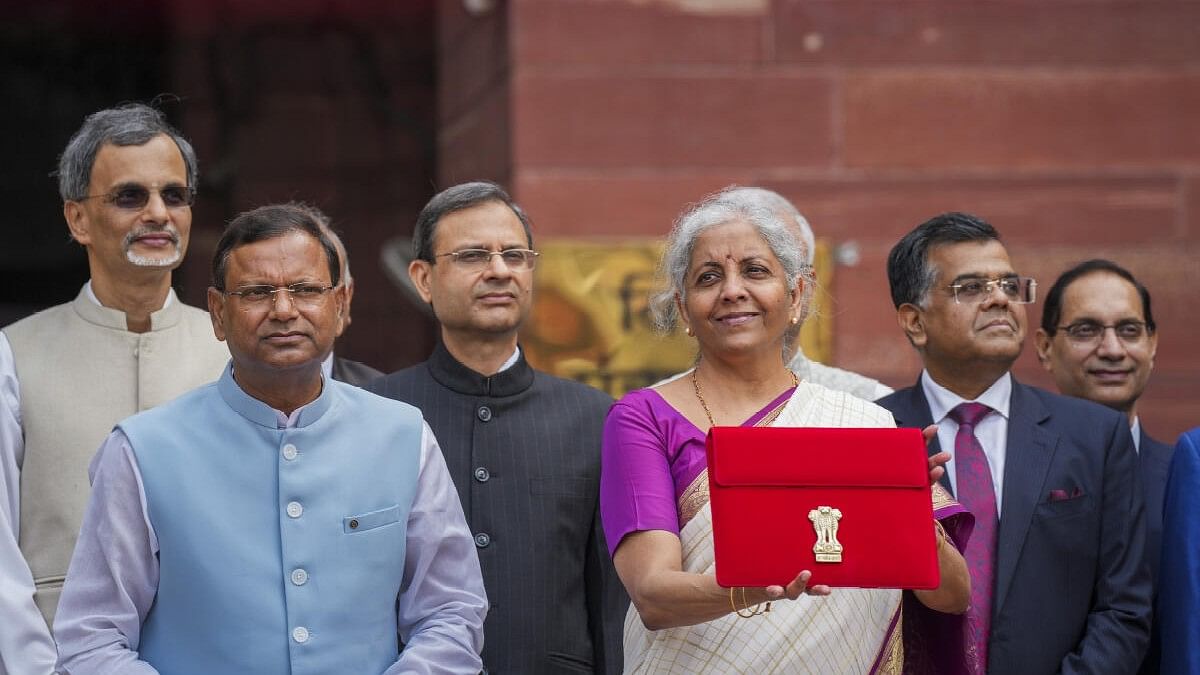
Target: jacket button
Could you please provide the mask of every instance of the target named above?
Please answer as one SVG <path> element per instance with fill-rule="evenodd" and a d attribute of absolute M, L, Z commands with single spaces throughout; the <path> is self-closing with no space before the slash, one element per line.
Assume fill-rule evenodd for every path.
<path fill-rule="evenodd" d="M 300 517 L 303 512 L 303 507 L 299 502 L 293 501 L 287 504 L 286 508 L 286 512 L 289 517 L 295 519 Z"/>
<path fill-rule="evenodd" d="M 483 467 L 479 467 L 474 470 L 474 476 L 477 481 L 483 483 L 487 482 L 490 478 L 490 473 L 487 468 Z"/>
<path fill-rule="evenodd" d="M 492 412 L 489 407 L 485 406 L 481 406 L 477 412 L 478 417 L 481 421 L 486 422 L 490 421 L 492 418 Z"/>
<path fill-rule="evenodd" d="M 308 572 L 302 568 L 297 568 L 291 572 L 291 580 L 294 585 L 301 586 L 305 584 L 308 579 Z"/>
<path fill-rule="evenodd" d="M 310 635 L 308 629 L 302 626 L 298 626 L 292 630 L 292 637 L 295 642 L 301 644 L 306 643 L 309 639 Z"/>
<path fill-rule="evenodd" d="M 298 453 L 297 449 L 295 445 L 289 443 L 283 446 L 282 450 L 282 454 L 285 459 L 290 461 L 296 459 Z"/>
<path fill-rule="evenodd" d="M 489 534 L 485 533 L 479 533 L 474 536 L 475 543 L 478 548 L 485 548 L 489 546 L 491 540 Z"/>

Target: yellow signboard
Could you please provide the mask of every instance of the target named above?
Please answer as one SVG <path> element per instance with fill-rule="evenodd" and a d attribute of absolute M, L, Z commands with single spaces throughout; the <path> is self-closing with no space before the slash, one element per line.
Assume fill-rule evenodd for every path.
<path fill-rule="evenodd" d="M 609 242 L 560 240 L 540 241 L 533 315 L 522 331 L 521 344 L 531 365 L 562 377 L 582 381 L 618 397 L 630 390 L 647 386 L 693 366 L 697 353 L 695 341 L 680 331 L 665 336 L 655 331 L 648 310 L 648 297 L 657 289 L 655 275 L 662 248 L 662 239 L 629 239 Z M 822 309 L 828 305 L 829 274 L 822 272 L 830 269 L 828 248 L 818 241 L 815 264 L 818 274 L 817 292 L 813 295 L 815 307 L 801 333 L 801 343 L 806 354 L 814 360 L 827 362 L 831 353 L 831 318 Z"/>

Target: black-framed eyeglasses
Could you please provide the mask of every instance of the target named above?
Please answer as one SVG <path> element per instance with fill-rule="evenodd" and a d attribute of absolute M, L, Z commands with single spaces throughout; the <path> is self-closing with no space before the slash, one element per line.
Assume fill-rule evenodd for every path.
<path fill-rule="evenodd" d="M 139 185 L 129 185 L 119 187 L 111 192 L 95 195 L 89 195 L 75 201 L 85 201 L 91 199 L 102 198 L 107 203 L 111 204 L 120 209 L 135 210 L 144 208 L 149 202 L 151 193 L 156 191 L 167 208 L 182 208 L 191 206 L 195 203 L 196 192 L 195 187 L 171 185 L 155 190 Z"/>
<path fill-rule="evenodd" d="M 1036 298 L 1036 280 L 1029 277 L 1010 276 L 991 279 L 966 279 L 947 287 L 953 291 L 955 302 L 961 304 L 968 304 L 979 303 L 992 294 L 995 289 L 999 289 L 1009 301 L 1018 304 L 1028 304 L 1034 302 Z"/>
<path fill-rule="evenodd" d="M 282 292 L 286 292 L 286 297 L 290 297 L 291 301 L 297 305 L 312 306 L 320 304 L 328 292 L 337 287 L 333 285 L 325 285 L 307 282 L 298 282 L 287 286 L 255 285 L 245 286 L 227 291 L 221 291 L 224 295 L 238 297 L 242 303 L 254 307 L 265 307 L 275 302 L 275 295 Z"/>
<path fill-rule="evenodd" d="M 441 254 L 435 256 L 435 263 L 437 258 L 450 257 L 456 265 L 468 269 L 481 269 L 491 264 L 492 256 L 499 256 L 508 268 L 514 270 L 534 269 L 540 252 L 529 249 L 512 248 L 499 251 L 493 251 L 485 249 L 464 249 Z"/>
<path fill-rule="evenodd" d="M 1127 320 L 1111 324 L 1103 324 L 1093 321 L 1078 321 L 1068 325 L 1058 326 L 1056 330 L 1062 331 L 1070 341 L 1080 344 L 1096 344 L 1101 340 L 1107 330 L 1112 329 L 1117 337 L 1122 341 L 1128 343 L 1135 343 L 1139 341 L 1149 333 L 1148 327 L 1145 322 L 1136 320 Z"/>

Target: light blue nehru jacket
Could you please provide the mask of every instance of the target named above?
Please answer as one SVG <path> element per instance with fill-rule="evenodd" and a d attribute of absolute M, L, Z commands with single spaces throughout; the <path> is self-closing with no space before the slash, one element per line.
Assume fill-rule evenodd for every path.
<path fill-rule="evenodd" d="M 398 658 L 396 604 L 404 569 L 407 522 L 419 470 L 422 417 L 417 409 L 326 378 L 321 396 L 302 410 L 295 428 L 277 429 L 277 413 L 239 388 L 227 367 L 220 380 L 119 424 L 132 443 L 145 488 L 147 512 L 159 542 L 160 576 L 156 600 L 142 627 L 139 656 L 165 674 L 257 673 L 261 674 L 380 673 Z"/>

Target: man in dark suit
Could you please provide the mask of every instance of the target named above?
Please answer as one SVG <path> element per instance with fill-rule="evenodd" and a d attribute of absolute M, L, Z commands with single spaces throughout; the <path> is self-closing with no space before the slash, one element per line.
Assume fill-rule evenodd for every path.
<path fill-rule="evenodd" d="M 931 219 L 905 236 L 889 253 L 888 277 L 900 327 L 921 355 L 925 369 L 916 385 L 879 400 L 906 427 L 939 426 L 930 452 L 951 451 L 944 482 L 977 518 L 965 555 L 972 574 L 972 605 L 968 612 L 968 641 L 977 673 L 1131 673 L 1137 670 L 1149 641 L 1151 584 L 1144 560 L 1145 530 L 1142 494 L 1128 421 L 1113 410 L 1086 401 L 1057 395 L 1017 383 L 1008 371 L 1022 349 L 1026 323 L 1024 304 L 1034 300 L 1035 282 L 1016 273 L 994 227 L 973 216 L 952 212 Z"/>
<path fill-rule="evenodd" d="M 354 280 L 351 275 L 347 251 L 338 233 L 333 229 L 330 219 L 321 211 L 314 206 L 302 205 L 321 226 L 326 235 L 335 245 L 341 260 L 341 276 L 342 282 L 338 292 L 343 293 L 345 310 L 343 320 L 344 330 L 349 327 L 351 320 L 351 305 L 354 292 Z M 338 356 L 331 352 L 322 365 L 323 374 L 336 380 L 362 388 L 384 374 L 366 364 Z"/>
<path fill-rule="evenodd" d="M 518 330 L 531 309 L 533 272 L 537 258 L 527 217 L 498 185 L 479 181 L 452 187 L 434 196 L 419 215 L 413 236 L 414 258 L 408 271 L 420 296 L 430 304 L 440 324 L 440 341 L 427 361 L 385 377 L 369 386 L 370 391 L 419 406 L 438 439 L 475 538 L 490 604 L 485 626 L 484 665 L 490 673 L 621 672 L 621 630 L 628 600 L 608 556 L 598 510 L 601 430 L 612 398 L 588 386 L 531 369 L 517 343 Z"/>
<path fill-rule="evenodd" d="M 1161 547 L 1163 498 L 1172 451 L 1171 447 L 1150 437 L 1138 419 L 1137 405 L 1153 369 L 1158 337 L 1152 312 L 1150 292 L 1128 270 L 1108 260 L 1096 259 L 1077 264 L 1059 276 L 1047 295 L 1043 307 L 1041 325 L 1035 336 L 1039 361 L 1052 374 L 1060 393 L 1101 403 L 1126 415 L 1130 424 L 1142 479 L 1147 521 L 1146 555 L 1152 579 L 1156 578 Z M 1158 636 L 1156 630 L 1142 673 L 1158 673 Z"/>

